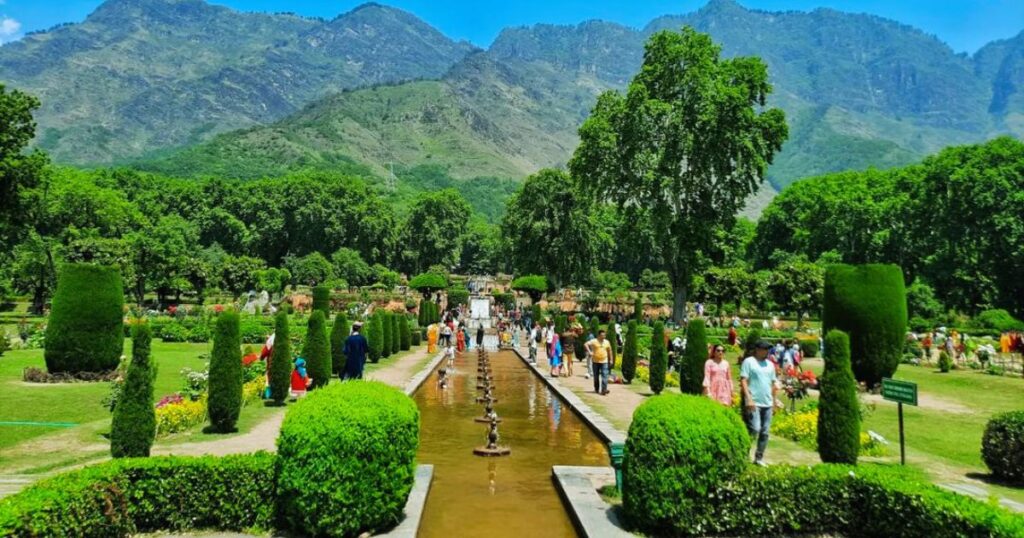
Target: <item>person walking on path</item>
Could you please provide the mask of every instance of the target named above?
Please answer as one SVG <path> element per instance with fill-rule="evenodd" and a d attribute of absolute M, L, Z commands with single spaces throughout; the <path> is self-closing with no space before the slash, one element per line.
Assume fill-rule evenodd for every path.
<path fill-rule="evenodd" d="M 607 385 L 610 366 L 614 361 L 611 344 L 606 338 L 606 333 L 603 329 L 598 331 L 597 337 L 586 343 L 587 350 L 591 358 L 593 371 L 593 378 L 595 393 L 603 395 L 607 395 L 609 391 Z"/>
<path fill-rule="evenodd" d="M 760 339 L 755 346 L 754 355 L 744 359 L 741 369 L 741 387 L 746 403 L 745 416 L 749 433 L 756 440 L 755 463 L 759 465 L 765 465 L 763 459 L 769 436 L 776 391 L 776 376 L 775 365 L 766 359 L 772 344 Z"/>
<path fill-rule="evenodd" d="M 705 363 L 705 374 L 703 382 L 703 388 L 704 394 L 714 400 L 719 402 L 728 407 L 732 407 L 733 389 L 730 364 L 724 358 L 724 347 L 720 345 L 714 345 L 711 357 Z"/>
<path fill-rule="evenodd" d="M 551 368 L 551 377 L 559 377 L 561 370 L 561 366 L 563 349 L 559 338 L 557 334 L 554 334 L 552 343 L 550 345 L 549 364 Z"/>
<path fill-rule="evenodd" d="M 484 335 L 484 328 L 481 323 L 478 327 L 476 335 L 476 343 L 478 347 L 483 347 Z"/>
<path fill-rule="evenodd" d="M 363 371 L 368 351 L 368 343 L 366 338 L 361 334 L 362 324 L 357 322 L 353 327 L 351 335 L 347 337 L 344 343 L 343 353 L 347 357 L 342 379 L 344 380 L 355 379 L 362 379 L 363 375 Z"/>
<path fill-rule="evenodd" d="M 543 338 L 542 333 L 538 326 L 534 325 L 531 329 L 528 339 L 529 357 L 530 364 L 536 364 L 538 345 Z"/>
<path fill-rule="evenodd" d="M 560 373 L 562 377 L 573 377 L 573 362 L 575 359 L 575 344 L 576 334 L 570 329 L 561 334 L 559 339 L 562 346 L 562 362 L 564 363 Z"/>
<path fill-rule="evenodd" d="M 466 344 L 465 333 L 460 326 L 456 331 L 456 339 L 457 349 L 460 353 L 466 350 Z"/>

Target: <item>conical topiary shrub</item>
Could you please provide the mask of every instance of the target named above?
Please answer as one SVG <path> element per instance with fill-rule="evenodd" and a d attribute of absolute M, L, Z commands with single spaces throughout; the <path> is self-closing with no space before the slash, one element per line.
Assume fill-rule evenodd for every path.
<path fill-rule="evenodd" d="M 412 334 L 410 329 L 408 316 L 405 314 L 401 314 L 399 320 L 400 342 L 400 347 L 402 351 L 411 349 L 412 345 Z"/>
<path fill-rule="evenodd" d="M 660 321 L 654 322 L 650 351 L 649 386 L 654 394 L 659 394 L 664 389 L 667 370 L 667 352 L 664 340 L 664 324 Z"/>
<path fill-rule="evenodd" d="M 633 319 L 639 323 L 643 321 L 644 317 L 643 301 L 639 294 L 634 300 Z"/>
<path fill-rule="evenodd" d="M 392 313 L 390 317 L 391 325 L 391 342 L 392 354 L 396 354 L 402 349 L 401 344 L 401 335 L 399 319 L 401 315 L 398 313 Z"/>
<path fill-rule="evenodd" d="M 382 312 L 380 318 L 382 326 L 382 339 L 381 354 L 382 358 L 388 358 L 392 353 L 392 335 L 391 312 Z"/>
<path fill-rule="evenodd" d="M 833 330 L 828 332 L 825 338 L 825 347 L 826 351 L 824 371 L 819 381 L 820 399 L 819 397 L 817 433 L 818 449 L 821 460 L 826 463 L 856 464 L 859 450 L 860 432 L 859 404 L 857 396 L 857 383 L 853 375 L 850 363 L 850 342 L 847 334 L 839 330 Z"/>
<path fill-rule="evenodd" d="M 618 345 L 614 322 L 610 321 L 606 327 L 606 335 L 610 345 L 613 357 L 618 361 L 621 361 L 619 346 Z"/>
<path fill-rule="evenodd" d="M 44 357 L 49 373 L 107 372 L 116 369 L 123 352 L 124 330 L 123 324 L 124 300 L 122 277 L 117 269 L 93 264 L 77 263 L 63 265 L 59 272 L 45 336 L 45 346 Z"/>
<path fill-rule="evenodd" d="M 283 309 L 275 317 L 275 335 L 274 346 L 270 355 L 269 376 L 270 393 L 273 403 L 278 406 L 283 405 L 290 393 L 290 379 L 292 367 L 292 357 L 288 314 Z"/>
<path fill-rule="evenodd" d="M 351 326 L 344 312 L 339 312 L 336 317 L 332 329 L 330 343 L 332 362 L 332 372 L 339 376 L 344 368 L 346 362 L 346 358 L 344 354 L 344 343 L 351 331 Z"/>
<path fill-rule="evenodd" d="M 704 320 L 696 317 L 687 324 L 687 342 L 685 351 L 679 365 L 680 371 L 680 388 L 681 392 L 698 395 L 703 393 L 704 365 L 708 357 L 708 350 Z"/>
<path fill-rule="evenodd" d="M 621 370 L 624 382 L 629 385 L 635 377 L 638 356 L 637 341 L 638 337 L 637 330 L 637 321 L 634 319 L 630 319 L 627 325 L 627 332 L 625 338 L 624 347 L 622 355 Z"/>
<path fill-rule="evenodd" d="M 318 310 L 323 312 L 325 316 L 330 316 L 330 295 L 331 291 L 329 287 L 325 286 L 317 286 L 312 289 L 312 310 Z"/>
<path fill-rule="evenodd" d="M 380 310 L 374 312 L 370 319 L 369 326 L 367 332 L 367 337 L 370 350 L 370 362 L 377 363 L 381 359 L 383 351 L 383 328 Z"/>
<path fill-rule="evenodd" d="M 327 331 L 325 317 L 323 311 L 316 309 L 309 318 L 307 332 L 302 354 L 306 361 L 308 373 L 312 381 L 311 389 L 322 387 L 329 383 L 331 376 L 332 362 L 329 338 Z"/>
<path fill-rule="evenodd" d="M 240 319 L 238 313 L 231 311 L 226 311 L 219 314 L 216 321 L 210 363 L 208 383 L 208 414 L 210 421 L 210 430 L 219 433 L 228 433 L 236 431 L 236 426 L 242 404 L 242 389 L 243 381 L 240 328 Z"/>
<path fill-rule="evenodd" d="M 155 370 L 150 358 L 151 340 L 151 329 L 147 323 L 139 321 L 134 324 L 132 331 L 132 358 L 125 377 L 123 389 L 114 409 L 111 427 L 111 454 L 114 458 L 129 457 L 148 457 L 155 437 L 156 429 L 155 409 L 153 403 L 153 384 Z"/>

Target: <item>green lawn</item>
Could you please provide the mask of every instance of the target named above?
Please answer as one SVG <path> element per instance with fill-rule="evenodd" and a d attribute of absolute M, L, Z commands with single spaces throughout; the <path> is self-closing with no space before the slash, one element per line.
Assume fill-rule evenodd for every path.
<path fill-rule="evenodd" d="M 32 438 L 66 428 L 58 427 L 9 425 L 4 422 L 68 423 L 83 425 L 96 421 L 109 421 L 110 414 L 101 402 L 109 392 L 109 382 L 48 384 L 22 382 L 22 372 L 25 367 L 33 366 L 45 368 L 42 349 L 9 351 L 0 358 L 0 442 L 0 450 Z M 181 370 L 186 367 L 198 370 L 205 369 L 207 361 L 200 358 L 209 354 L 210 344 L 166 343 L 155 341 L 153 345 L 153 356 L 158 365 L 154 394 L 156 402 L 163 396 L 178 391 L 182 386 Z M 126 352 L 130 352 L 130 341 L 125 340 Z"/>

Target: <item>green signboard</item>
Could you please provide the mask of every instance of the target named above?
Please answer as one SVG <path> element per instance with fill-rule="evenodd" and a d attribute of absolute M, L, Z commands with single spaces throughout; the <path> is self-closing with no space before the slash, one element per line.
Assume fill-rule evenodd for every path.
<path fill-rule="evenodd" d="M 883 399 L 916 406 L 918 405 L 918 395 L 916 383 L 895 380 L 888 378 L 883 378 L 882 383 L 882 395 Z"/>

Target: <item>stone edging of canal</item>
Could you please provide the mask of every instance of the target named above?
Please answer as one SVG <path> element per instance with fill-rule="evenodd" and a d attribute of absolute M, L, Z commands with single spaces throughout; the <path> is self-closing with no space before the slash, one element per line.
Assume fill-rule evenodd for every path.
<path fill-rule="evenodd" d="M 595 482 L 615 483 L 615 471 L 614 467 L 552 466 L 552 477 L 578 532 L 584 538 L 625 537 L 634 535 L 623 529 L 614 509 L 600 498 Z M 591 408 L 576 394 L 545 374 L 537 365 L 530 362 L 517 349 L 511 348 L 517 357 L 525 364 L 569 405 L 607 444 L 625 444 L 626 434 L 615 427 L 606 419 Z"/>

